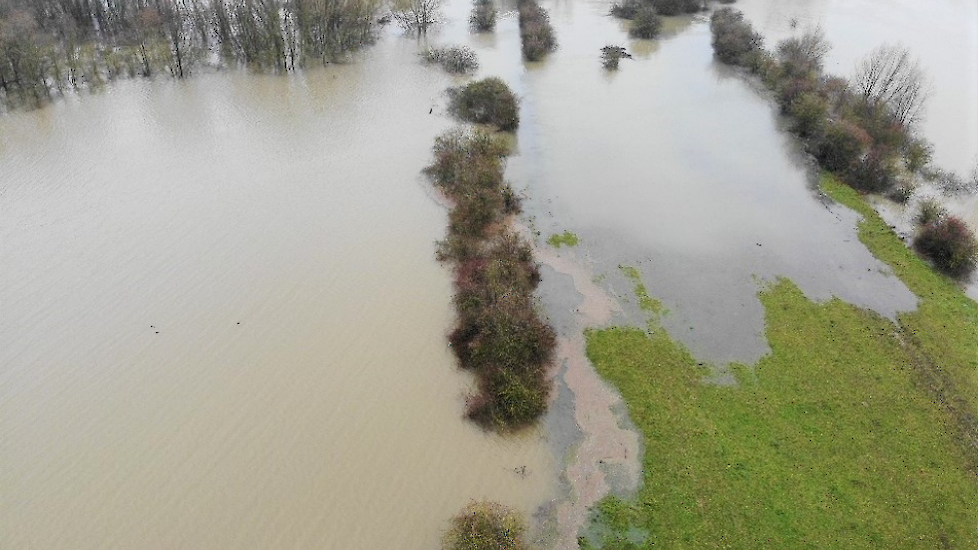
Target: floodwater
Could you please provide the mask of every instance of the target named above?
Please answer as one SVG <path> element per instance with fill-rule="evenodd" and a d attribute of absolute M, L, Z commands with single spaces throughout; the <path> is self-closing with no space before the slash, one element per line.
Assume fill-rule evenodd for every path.
<path fill-rule="evenodd" d="M 542 63 L 521 63 L 514 0 L 504 0 L 496 33 L 473 35 L 467 30 L 468 0 L 452 0 L 445 5 L 445 22 L 419 42 L 390 31 L 354 63 L 283 77 L 227 72 L 176 82 L 122 82 L 96 95 L 0 118 L 0 475 L 0 534 L 10 548 L 434 548 L 448 518 L 472 499 L 490 498 L 557 525 L 545 538 L 572 548 L 589 504 L 610 489 L 626 491 L 636 483 L 637 438 L 620 415 L 620 404 L 583 359 L 582 327 L 642 320 L 618 265 L 638 266 L 652 294 L 668 308 L 662 324 L 702 360 L 752 362 L 767 351 L 757 291 L 775 277 L 788 276 L 815 300 L 837 296 L 889 316 L 915 307 L 916 299 L 855 237 L 856 215 L 820 197 L 808 166 L 764 93 L 713 60 L 705 18 L 672 18 L 661 41 L 631 41 L 604 1 L 547 1 L 561 48 Z M 453 124 L 444 114 L 445 87 L 466 81 L 417 62 L 420 47 L 454 43 L 472 45 L 481 59 L 478 76 L 500 75 L 522 96 L 522 122 L 506 174 L 526 195 L 529 231 L 578 233 L 583 243 L 571 251 L 542 250 L 544 302 L 560 333 L 557 400 L 540 430 L 505 439 L 484 434 L 460 418 L 471 379 L 455 370 L 444 336 L 452 321 L 450 273 L 433 261 L 434 241 L 444 235 L 446 212 L 421 176 L 433 138 Z M 844 3 L 796 2 L 800 22 L 821 21 L 836 48 L 829 69 L 857 58 L 877 44 L 842 49 L 831 13 L 851 13 Z M 759 28 L 773 36 L 790 33 L 781 3 L 741 0 L 750 17 L 772 13 Z M 970 159 L 967 127 L 956 150 L 934 135 L 940 164 L 961 171 Z M 600 68 L 599 49 L 607 44 L 623 44 L 635 55 L 614 74 Z M 942 101 L 966 101 L 937 81 Z M 932 108 L 926 124 L 951 124 L 940 111 Z M 949 1 L 966 17 L 974 5 Z"/>
<path fill-rule="evenodd" d="M 96 95 L 62 100 L 43 110 L 0 118 L 0 495 L 0 547 L 15 549 L 195 548 L 327 549 L 434 548 L 449 518 L 472 499 L 492 498 L 530 514 L 555 496 L 557 465 L 542 430 L 504 439 L 486 434 L 461 418 L 470 378 L 456 370 L 444 337 L 452 321 L 450 273 L 434 261 L 434 241 L 443 235 L 447 216 L 419 172 L 428 161 L 433 138 L 453 124 L 438 113 L 449 77 L 417 62 L 415 41 L 390 33 L 356 63 L 284 77 L 240 73 L 200 74 L 184 82 L 121 82 Z"/>
<path fill-rule="evenodd" d="M 543 236 L 569 229 L 584 237 L 580 255 L 595 264 L 598 275 L 608 275 L 610 289 L 627 298 L 632 289 L 617 273 L 618 264 L 639 267 L 651 291 L 669 310 L 662 324 L 700 359 L 715 362 L 753 362 L 769 350 L 764 337 L 763 309 L 756 296 L 764 281 L 788 276 L 812 299 L 840 298 L 889 316 L 916 307 L 914 295 L 859 243 L 855 233 L 856 215 L 821 198 L 813 186 L 813 172 L 780 121 L 771 102 L 735 72 L 713 62 L 708 25 L 703 17 L 672 21 L 672 31 L 656 43 L 630 40 L 620 22 L 606 16 L 607 3 L 555 3 L 552 10 L 562 48 L 543 64 L 529 68 L 525 77 L 524 124 L 519 135 L 521 155 L 510 162 L 512 178 L 529 186 L 530 206 Z M 607 73 L 599 66 L 599 49 L 606 44 L 625 44 L 636 58 L 623 61 L 617 73 Z"/>

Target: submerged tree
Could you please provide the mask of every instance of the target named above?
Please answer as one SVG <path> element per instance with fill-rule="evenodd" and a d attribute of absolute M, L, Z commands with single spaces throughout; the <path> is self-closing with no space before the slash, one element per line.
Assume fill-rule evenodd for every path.
<path fill-rule="evenodd" d="M 601 52 L 602 66 L 607 69 L 612 70 L 618 69 L 620 59 L 625 58 L 632 58 L 625 48 L 620 46 L 609 45 L 601 48 Z"/>
<path fill-rule="evenodd" d="M 436 23 L 439 16 L 442 0 L 395 0 L 394 7 L 391 14 L 395 21 L 406 30 L 413 30 L 422 35 L 427 32 L 428 27 Z"/>
<path fill-rule="evenodd" d="M 473 7 L 469 20 L 470 25 L 472 29 L 478 32 L 487 32 L 492 31 L 495 27 L 498 11 L 492 3 L 492 0 L 474 0 Z"/>
<path fill-rule="evenodd" d="M 380 0 L 0 0 L 0 102 L 27 100 L 33 104 L 55 92 L 79 86 L 94 86 L 121 76 L 151 77 L 165 72 L 180 79 L 213 48 L 223 61 L 261 69 L 292 70 L 312 60 L 325 61 L 370 41 Z"/>
<path fill-rule="evenodd" d="M 901 125 L 909 125 L 919 119 L 929 93 L 929 88 L 925 74 L 918 61 L 912 58 L 909 50 L 902 46 L 884 44 L 874 50 L 858 64 L 852 83 L 853 88 L 870 104 L 886 106 Z"/>

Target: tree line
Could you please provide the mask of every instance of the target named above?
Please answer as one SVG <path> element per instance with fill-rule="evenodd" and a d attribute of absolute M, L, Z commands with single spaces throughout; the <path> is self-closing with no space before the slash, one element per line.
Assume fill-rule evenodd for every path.
<path fill-rule="evenodd" d="M 928 176 L 932 146 L 912 130 L 920 118 L 928 95 L 929 85 L 923 70 L 903 46 L 881 45 L 861 61 L 849 80 L 823 73 L 823 60 L 830 47 L 820 29 L 813 29 L 778 43 L 773 53 L 764 49 L 763 39 L 739 11 L 721 7 L 711 17 L 712 44 L 716 58 L 725 63 L 742 67 L 754 74 L 773 92 L 782 112 L 791 122 L 792 130 L 803 139 L 806 148 L 824 169 L 834 174 L 842 181 L 862 192 L 887 193 L 904 202 L 912 195 L 915 175 Z M 915 247 L 945 273 L 957 277 L 967 276 L 978 267 L 978 240 L 963 221 L 952 216 L 943 216 L 923 224 L 915 241 Z"/>
<path fill-rule="evenodd" d="M 0 0 L 0 104 L 21 101 L 35 104 L 73 87 L 93 87 L 120 77 L 148 77 L 161 73 L 183 78 L 200 63 L 247 65 L 267 70 L 293 70 L 313 63 L 325 63 L 372 40 L 380 0 Z"/>

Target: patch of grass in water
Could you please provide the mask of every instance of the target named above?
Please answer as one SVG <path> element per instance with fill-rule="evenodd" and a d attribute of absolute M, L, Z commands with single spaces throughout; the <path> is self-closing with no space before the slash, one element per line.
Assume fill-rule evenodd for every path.
<path fill-rule="evenodd" d="M 561 234 L 552 234 L 547 240 L 548 244 L 555 248 L 559 248 L 563 246 L 573 247 L 579 245 L 579 237 L 574 233 L 569 231 L 565 231 Z"/>
<path fill-rule="evenodd" d="M 818 304 L 810 302 L 792 282 L 783 279 L 761 293 L 772 352 L 752 369 L 738 366 L 738 386 L 724 387 L 702 383 L 708 371 L 662 330 L 649 333 L 633 328 L 612 328 L 587 332 L 587 351 L 598 372 L 622 391 L 631 417 L 644 436 L 644 485 L 633 502 L 608 497 L 596 507 L 594 525 L 584 547 L 625 548 L 893 548 L 978 547 L 978 482 L 960 446 L 954 444 L 950 422 L 914 380 L 912 359 L 895 333 L 898 329 L 886 319 L 838 300 Z"/>
<path fill-rule="evenodd" d="M 653 315 L 649 321 L 650 330 L 653 330 L 655 325 L 657 325 L 658 318 L 668 312 L 661 302 L 651 297 L 641 279 L 641 274 L 637 268 L 630 266 L 619 266 L 624 275 L 635 284 L 633 292 L 638 300 L 640 309 Z"/>

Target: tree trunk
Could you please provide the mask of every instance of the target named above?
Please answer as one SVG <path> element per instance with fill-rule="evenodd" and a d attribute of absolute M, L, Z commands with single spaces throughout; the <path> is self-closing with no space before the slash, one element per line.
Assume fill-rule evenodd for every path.
<path fill-rule="evenodd" d="M 146 53 L 144 43 L 140 41 L 140 49 L 141 57 L 144 69 L 143 76 L 146 77 L 151 77 L 151 70 Z"/>

